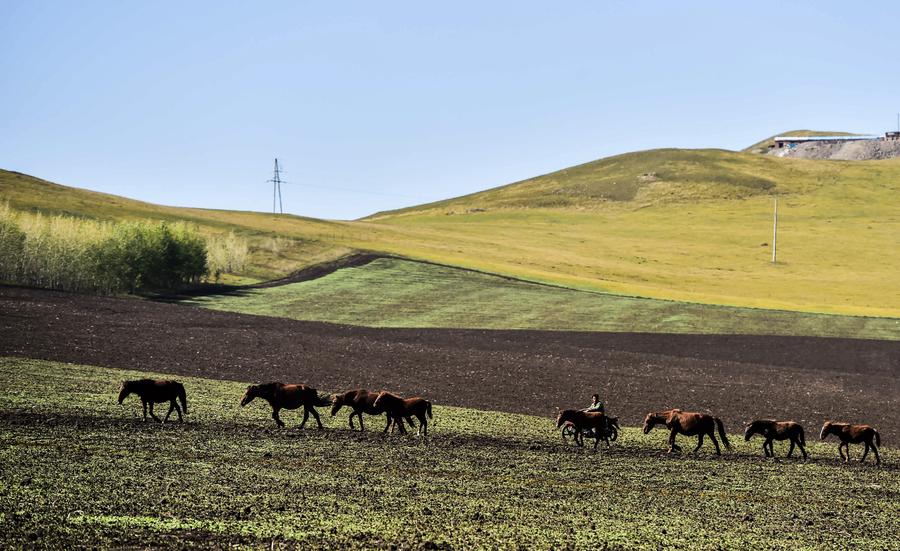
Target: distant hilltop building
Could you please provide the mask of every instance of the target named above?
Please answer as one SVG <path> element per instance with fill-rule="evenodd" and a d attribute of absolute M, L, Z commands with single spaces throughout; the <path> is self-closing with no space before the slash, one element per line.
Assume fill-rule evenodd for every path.
<path fill-rule="evenodd" d="M 802 143 L 814 142 L 821 143 L 837 143 L 857 141 L 886 140 L 900 140 L 900 131 L 889 131 L 882 137 L 873 135 L 859 136 L 861 135 L 845 136 L 776 136 L 774 139 L 774 144 L 769 146 L 771 148 L 776 148 L 780 149 L 785 147 L 792 148 Z"/>

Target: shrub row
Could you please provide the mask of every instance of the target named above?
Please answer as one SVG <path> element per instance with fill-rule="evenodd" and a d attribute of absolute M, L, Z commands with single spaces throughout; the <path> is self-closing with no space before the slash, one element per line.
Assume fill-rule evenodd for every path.
<path fill-rule="evenodd" d="M 55 289 L 106 294 L 151 290 L 172 289 L 186 284 L 199 283 L 212 269 L 217 274 L 242 268 L 246 260 L 247 242 L 233 235 L 217 239 L 228 245 L 217 247 L 213 266 L 208 266 L 207 242 L 195 228 L 184 223 L 146 222 L 102 222 L 71 217 L 18 213 L 7 206 L 0 205 L 0 280 L 12 283 Z"/>

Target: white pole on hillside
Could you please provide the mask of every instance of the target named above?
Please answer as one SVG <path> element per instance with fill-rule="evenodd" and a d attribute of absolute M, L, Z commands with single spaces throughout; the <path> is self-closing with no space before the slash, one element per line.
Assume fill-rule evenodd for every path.
<path fill-rule="evenodd" d="M 774 204 L 773 227 L 772 254 L 772 264 L 776 263 L 777 259 L 777 223 L 778 225 L 777 197 L 774 197 Z"/>

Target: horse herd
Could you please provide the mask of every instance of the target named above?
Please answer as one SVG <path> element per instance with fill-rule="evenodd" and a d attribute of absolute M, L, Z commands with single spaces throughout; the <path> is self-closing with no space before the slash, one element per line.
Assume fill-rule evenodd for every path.
<path fill-rule="evenodd" d="M 387 423 L 383 431 L 394 430 L 405 434 L 404 420 L 414 429 L 413 416 L 419 421 L 417 434 L 427 435 L 428 419 L 432 418 L 432 402 L 420 397 L 404 398 L 386 391 L 372 392 L 361 388 L 328 396 L 320 395 L 315 389 L 303 384 L 287 384 L 272 382 L 248 386 L 240 401 L 242 407 L 259 398 L 268 402 L 272 409 L 272 417 L 279 427 L 286 426 L 279 416 L 281 409 L 293 410 L 303 407 L 304 413 L 300 428 L 304 427 L 311 414 L 316 421 L 319 429 L 324 429 L 316 408 L 330 406 L 332 418 L 345 406 L 352 409 L 349 419 L 350 429 L 355 430 L 353 418 L 357 417 L 360 431 L 364 430 L 363 414 L 376 415 L 386 414 Z M 722 420 L 709 414 L 673 409 L 646 414 L 642 432 L 646 434 L 659 424 L 669 429 L 668 452 L 682 451 L 676 442 L 676 435 L 696 436 L 698 440 L 694 453 L 702 447 L 706 436 L 712 441 L 717 455 L 722 455 L 716 431 L 727 449 L 731 447 Z M 156 422 L 165 423 L 173 412 L 177 413 L 179 422 L 183 422 L 182 413 L 187 413 L 186 391 L 180 382 L 168 380 L 141 379 L 122 383 L 118 400 L 120 405 L 129 394 L 137 394 L 142 401 L 144 422 L 148 412 Z M 618 420 L 603 413 L 569 409 L 558 412 L 556 428 L 569 427 L 574 429 L 575 443 L 582 447 L 584 436 L 595 438 L 594 450 L 603 439 L 609 447 L 610 429 L 618 430 Z M 838 449 L 842 461 L 850 462 L 849 443 L 864 444 L 865 448 L 860 462 L 864 461 L 870 450 L 874 453 L 876 464 L 881 464 L 878 448 L 882 445 L 878 431 L 869 425 L 843 423 L 827 421 L 819 432 L 821 441 L 834 434 L 840 441 Z M 752 421 L 745 428 L 745 441 L 758 434 L 764 438 L 763 450 L 766 457 L 774 457 L 773 441 L 791 441 L 787 457 L 791 457 L 796 446 L 806 460 L 804 428 L 794 421 L 778 421 L 765 419 Z M 153 412 L 154 403 L 171 403 L 167 413 L 161 421 Z"/>

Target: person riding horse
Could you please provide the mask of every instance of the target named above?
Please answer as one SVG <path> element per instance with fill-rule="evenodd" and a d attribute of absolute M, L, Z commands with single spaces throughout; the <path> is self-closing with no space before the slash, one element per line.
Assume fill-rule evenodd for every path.
<path fill-rule="evenodd" d="M 601 413 L 605 414 L 605 407 L 602 401 L 600 401 L 600 395 L 595 393 L 591 398 L 592 401 L 590 406 L 581 411 L 588 412 L 594 412 Z M 595 429 L 591 429 L 592 435 Z"/>
<path fill-rule="evenodd" d="M 582 411 L 589 412 L 594 412 L 605 413 L 605 407 L 602 401 L 601 403 L 599 394 L 592 394 L 592 401 L 591 405 Z"/>

